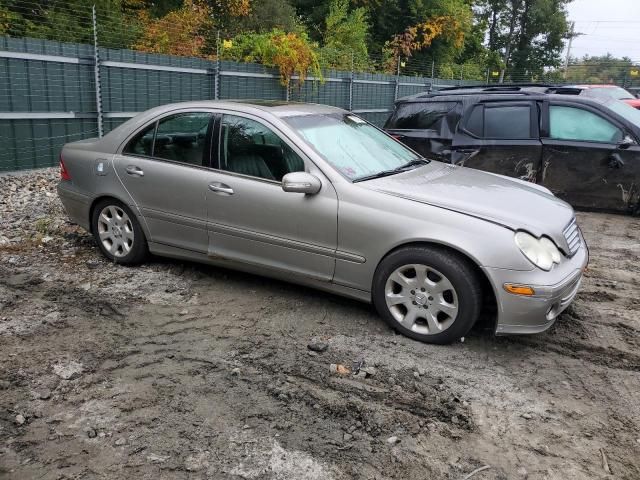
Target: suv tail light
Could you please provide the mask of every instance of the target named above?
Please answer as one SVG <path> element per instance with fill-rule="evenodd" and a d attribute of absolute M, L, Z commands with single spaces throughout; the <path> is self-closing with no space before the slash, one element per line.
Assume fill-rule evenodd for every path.
<path fill-rule="evenodd" d="M 65 180 L 70 181 L 71 177 L 68 172 L 64 163 L 62 156 L 62 154 L 60 154 L 59 166 L 60 168 L 60 176 L 61 180 Z"/>

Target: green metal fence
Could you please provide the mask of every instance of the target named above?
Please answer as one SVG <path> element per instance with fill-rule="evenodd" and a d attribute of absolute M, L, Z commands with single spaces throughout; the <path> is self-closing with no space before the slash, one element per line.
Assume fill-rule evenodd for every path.
<path fill-rule="evenodd" d="M 117 50 L 37 39 L 0 37 L 0 171 L 27 169 L 56 165 L 61 146 L 68 142 L 105 134 L 127 119 L 154 106 L 174 102 L 208 99 L 276 99 L 329 104 L 350 110 L 377 125 L 384 124 L 396 98 L 421 92 L 429 88 L 471 82 L 433 79 L 429 78 L 335 71 L 325 71 L 323 83 L 312 77 L 301 83 L 294 81 L 288 92 L 280 83 L 278 72 L 260 65 L 150 54 L 128 50 Z"/>

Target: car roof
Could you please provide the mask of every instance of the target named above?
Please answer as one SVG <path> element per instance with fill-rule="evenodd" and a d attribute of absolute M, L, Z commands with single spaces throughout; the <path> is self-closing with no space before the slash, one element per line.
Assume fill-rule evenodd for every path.
<path fill-rule="evenodd" d="M 278 100 L 242 99 L 231 99 L 229 100 L 209 100 L 182 102 L 162 105 L 153 109 L 155 114 L 180 109 L 203 108 L 216 108 L 233 110 L 246 113 L 255 113 L 256 110 L 269 113 L 279 117 L 283 117 L 303 115 L 339 113 L 346 112 L 340 108 L 326 105 Z"/>

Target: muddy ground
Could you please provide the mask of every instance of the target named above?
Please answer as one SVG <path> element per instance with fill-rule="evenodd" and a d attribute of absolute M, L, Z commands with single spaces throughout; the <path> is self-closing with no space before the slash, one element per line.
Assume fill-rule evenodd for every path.
<path fill-rule="evenodd" d="M 424 345 L 393 334 L 367 305 L 284 283 L 212 267 L 155 258 L 142 267 L 128 268 L 106 263 L 88 234 L 68 223 L 54 192 L 55 172 L 47 171 L 0 179 L 0 479 L 445 479 L 462 480 L 482 466 L 472 479 L 640 479 L 640 219 L 602 214 L 578 214 L 579 222 L 591 247 L 592 260 L 583 287 L 575 303 L 548 333 L 530 337 L 494 337 L 488 327 L 478 326 L 464 341 L 445 347 Z M 330 363 L 351 364 L 364 359 L 369 375 L 339 377 L 330 373 Z M 328 350 L 320 354 L 307 349 L 311 341 L 327 342 Z"/>

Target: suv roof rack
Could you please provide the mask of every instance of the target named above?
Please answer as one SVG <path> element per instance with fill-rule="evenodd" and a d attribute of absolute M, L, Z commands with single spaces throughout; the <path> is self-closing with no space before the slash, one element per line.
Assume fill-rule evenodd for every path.
<path fill-rule="evenodd" d="M 548 94 L 579 95 L 583 89 L 578 87 L 565 85 L 540 83 L 509 83 L 507 84 L 485 84 L 462 86 L 454 86 L 417 94 L 412 98 L 426 98 L 447 95 L 458 95 L 482 93 L 483 94 L 496 94 L 535 95 Z"/>
<path fill-rule="evenodd" d="M 443 88 L 438 91 L 472 90 L 495 91 L 516 91 L 521 90 L 524 88 L 531 88 L 535 87 L 542 88 L 550 88 L 561 86 L 557 84 L 535 83 L 508 83 L 496 84 L 481 84 L 464 86 L 464 85 Z"/>

